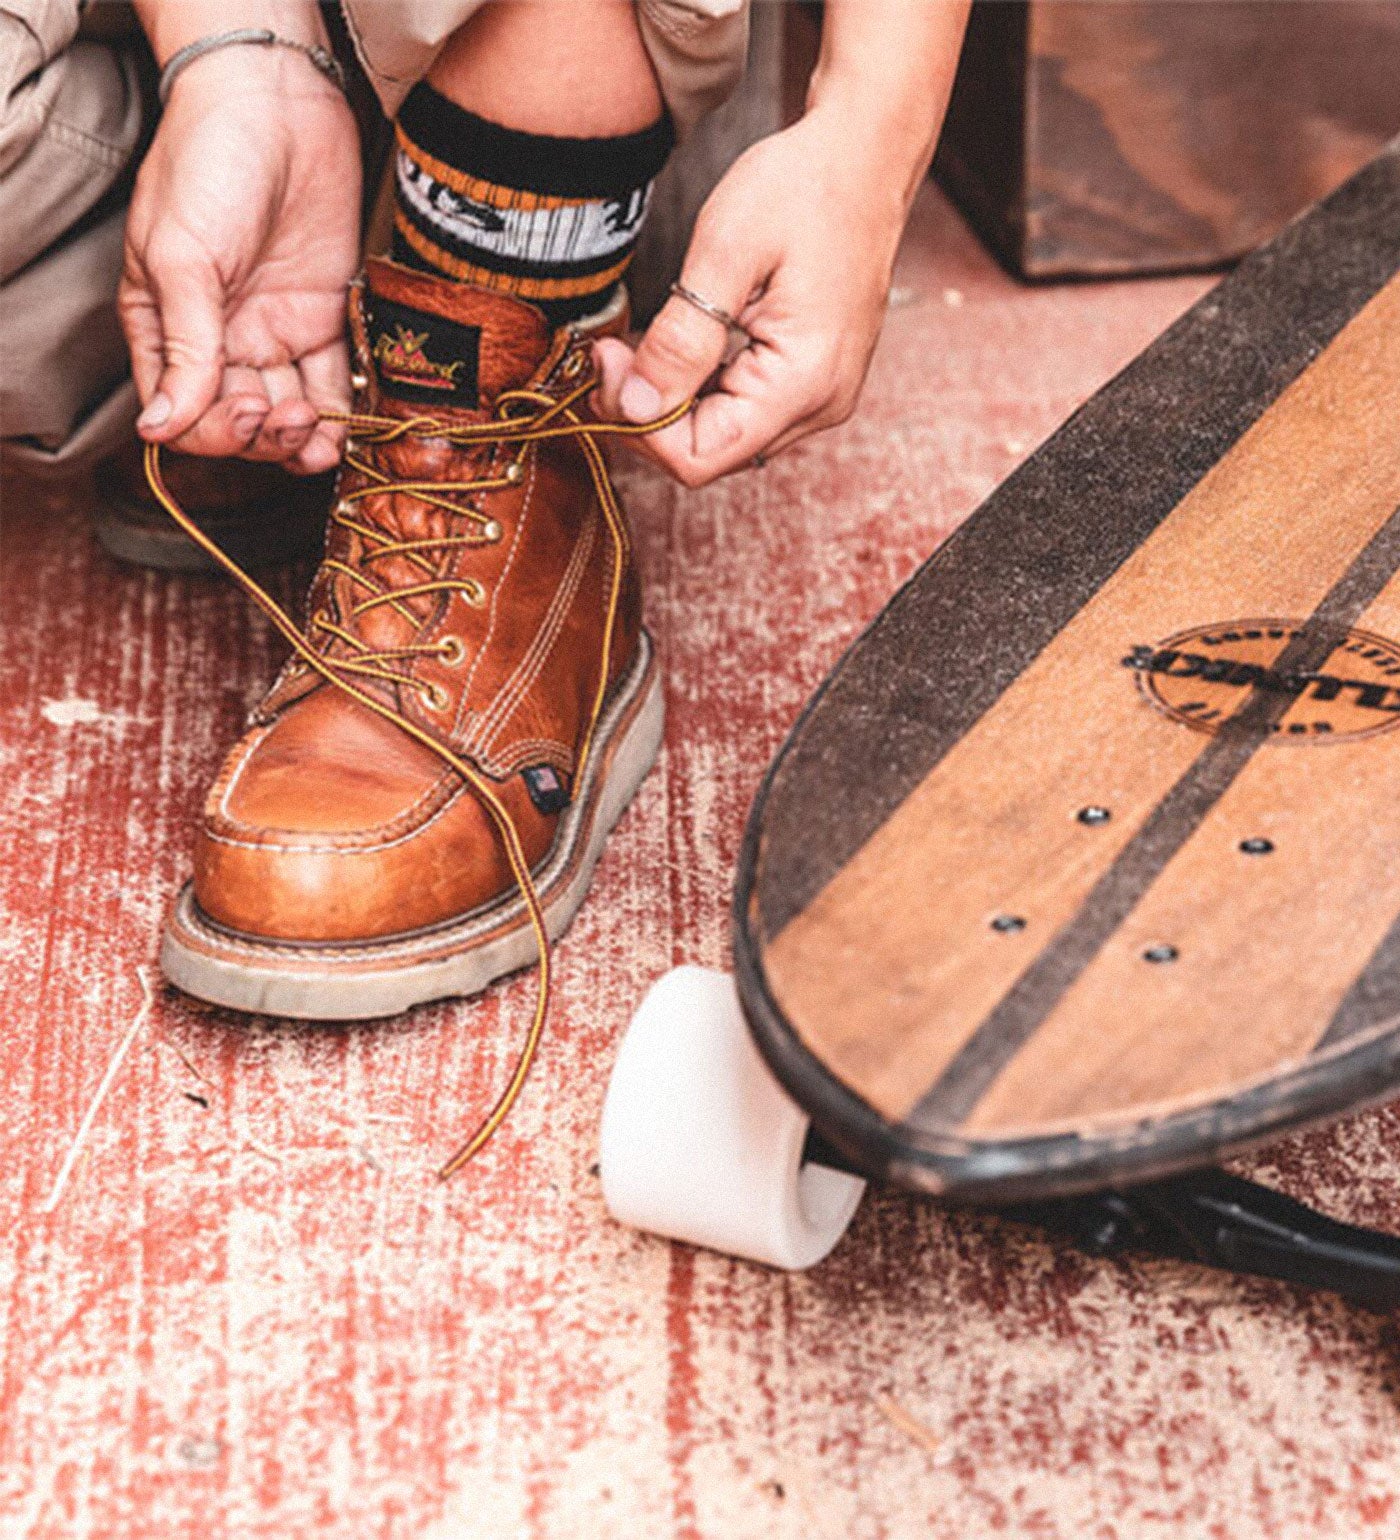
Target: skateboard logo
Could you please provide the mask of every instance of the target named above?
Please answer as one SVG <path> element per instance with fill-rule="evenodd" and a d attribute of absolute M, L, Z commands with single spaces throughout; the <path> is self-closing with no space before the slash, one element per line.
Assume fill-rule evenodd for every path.
<path fill-rule="evenodd" d="M 1400 645 L 1373 633 L 1347 628 L 1328 635 L 1297 620 L 1237 620 L 1180 633 L 1155 646 L 1137 645 L 1121 662 L 1136 674 L 1138 689 L 1154 707 L 1193 730 L 1214 734 L 1233 720 L 1253 720 L 1266 726 L 1273 742 L 1294 745 L 1318 744 L 1372 736 L 1400 725 Z"/>

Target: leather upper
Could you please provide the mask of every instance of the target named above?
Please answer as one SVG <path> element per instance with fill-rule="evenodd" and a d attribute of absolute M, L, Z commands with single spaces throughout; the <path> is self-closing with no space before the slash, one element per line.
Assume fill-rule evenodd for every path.
<path fill-rule="evenodd" d="M 348 444 L 323 561 L 308 596 L 308 633 L 330 661 L 370 663 L 353 681 L 466 758 L 490 778 L 535 865 L 552 844 L 559 811 L 531 792 L 524 770 L 568 787 L 598 689 L 609 597 L 618 560 L 580 444 L 569 436 L 538 443 L 455 443 L 418 429 L 385 443 L 368 433 Z M 196 842 L 194 894 L 204 913 L 229 928 L 264 938 L 325 942 L 375 939 L 445 922 L 515 889 L 499 839 L 478 799 L 437 755 L 294 659 L 280 677 L 210 790 Z M 591 336 L 623 328 L 624 314 L 551 334 L 540 312 L 523 302 L 372 259 L 350 309 L 358 368 L 356 412 L 370 419 L 462 425 L 492 421 L 503 392 L 524 388 L 558 399 L 584 378 Z M 637 583 L 625 549 L 608 676 L 614 682 L 635 656 L 640 623 Z M 492 489 L 460 494 L 422 485 L 492 481 Z M 386 479 L 412 487 L 356 497 Z"/>

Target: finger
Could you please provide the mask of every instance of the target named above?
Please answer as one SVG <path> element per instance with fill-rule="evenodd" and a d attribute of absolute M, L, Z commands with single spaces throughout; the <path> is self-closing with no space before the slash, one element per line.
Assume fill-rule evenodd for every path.
<path fill-rule="evenodd" d="M 621 416 L 620 393 L 621 387 L 629 372 L 635 355 L 633 349 L 620 338 L 602 338 L 593 344 L 593 360 L 598 382 L 592 397 L 592 405 L 595 415 L 601 419 L 616 418 Z"/>
<path fill-rule="evenodd" d="M 759 345 L 742 353 L 723 374 L 719 388 L 699 400 L 693 412 L 672 427 L 648 436 L 649 451 L 686 486 L 699 486 L 748 464 L 797 425 L 820 414 L 831 397 L 825 385 L 810 379 L 771 349 Z"/>
<path fill-rule="evenodd" d="M 678 295 L 672 295 L 650 324 L 640 342 L 618 398 L 621 415 L 632 423 L 654 420 L 698 392 L 723 361 L 730 342 L 730 331 L 723 323 Z M 724 264 L 701 236 L 697 235 L 682 273 L 681 284 L 732 315 L 745 305 L 755 284 L 747 269 Z"/>
<path fill-rule="evenodd" d="M 159 311 L 149 290 L 139 279 L 123 275 L 118 292 L 118 311 L 131 359 L 133 377 L 141 402 L 146 403 L 155 393 L 164 364 L 164 338 L 160 323 Z"/>
<path fill-rule="evenodd" d="M 288 461 L 304 447 L 316 425 L 317 410 L 305 397 L 301 375 L 294 364 L 263 367 L 259 372 L 263 386 L 272 404 L 250 453 L 250 457 L 278 462 Z"/>
<path fill-rule="evenodd" d="M 182 245 L 151 256 L 147 265 L 162 334 L 162 369 L 136 425 L 143 437 L 155 442 L 172 442 L 194 425 L 218 396 L 223 367 L 223 288 L 216 269 L 199 250 Z"/>
<path fill-rule="evenodd" d="M 593 361 L 598 380 L 590 399 L 591 410 L 600 421 L 627 421 L 621 402 L 622 387 L 630 375 L 635 355 L 634 350 L 620 338 L 606 338 L 595 342 L 593 350 Z M 623 440 L 629 447 L 640 448 L 645 444 L 645 436 L 635 436 Z"/>
<path fill-rule="evenodd" d="M 223 458 L 242 455 L 256 439 L 269 408 L 265 396 L 258 392 L 244 390 L 220 397 L 200 418 L 191 429 L 171 442 L 170 447 L 185 453 Z"/>
<path fill-rule="evenodd" d="M 634 354 L 633 349 L 619 339 L 601 339 L 594 345 L 594 358 L 599 380 L 590 402 L 594 414 L 601 422 L 626 422 L 620 402 L 621 387 L 628 376 Z M 651 446 L 655 434 L 630 434 L 611 441 L 657 464 L 663 464 Z"/>
<path fill-rule="evenodd" d="M 757 444 L 745 458 L 736 450 L 722 462 L 711 458 L 732 438 L 736 440 L 744 433 L 743 413 L 720 397 L 748 394 L 766 397 L 781 395 L 781 384 L 773 384 L 763 366 L 756 365 L 757 347 L 737 356 L 723 375 L 719 394 L 703 398 L 693 414 L 670 428 L 651 434 L 626 437 L 623 442 L 689 484 L 697 484 L 737 469 L 749 467 L 758 453 L 767 457 L 816 427 L 821 410 L 799 410 L 773 445 Z M 603 420 L 617 420 L 621 415 L 619 395 L 633 356 L 631 349 L 619 339 L 602 339 L 595 345 L 594 358 L 600 376 L 594 402 L 595 413 Z M 764 417 L 764 425 L 754 421 L 750 438 L 757 438 L 769 423 L 784 423 L 782 406 L 775 401 L 774 409 Z"/>
<path fill-rule="evenodd" d="M 298 365 L 305 397 L 316 409 L 320 419 L 302 449 L 287 464 L 287 469 L 300 474 L 317 474 L 333 468 L 339 463 L 346 431 L 343 423 L 326 418 L 349 412 L 351 404 L 348 348 L 342 340 L 302 357 Z"/>
<path fill-rule="evenodd" d="M 260 435 L 273 404 L 260 370 L 247 365 L 228 365 L 224 372 L 220 399 L 174 447 L 193 453 L 240 457 L 252 460 L 278 460 L 282 456 L 275 447 L 265 452 L 259 450 Z M 220 432 L 225 416 L 233 419 L 232 432 L 227 435 Z"/>
<path fill-rule="evenodd" d="M 271 406 L 257 371 L 244 367 L 227 366 L 223 372 L 219 397 L 191 428 L 171 443 L 171 447 L 186 453 L 219 457 L 240 455 L 254 439 Z"/>

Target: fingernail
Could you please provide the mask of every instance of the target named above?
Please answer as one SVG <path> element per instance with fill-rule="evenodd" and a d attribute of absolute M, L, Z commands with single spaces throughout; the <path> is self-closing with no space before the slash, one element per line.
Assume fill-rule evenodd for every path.
<path fill-rule="evenodd" d="M 632 422 L 647 422 L 661 415 L 662 403 L 660 392 L 643 377 L 633 373 L 624 382 L 620 391 L 619 402 L 623 415 Z"/>
<path fill-rule="evenodd" d="M 263 421 L 265 414 L 258 412 L 250 412 L 236 416 L 233 424 L 235 434 L 245 441 L 250 440 L 257 434 Z"/>
<path fill-rule="evenodd" d="M 276 435 L 279 446 L 283 449 L 290 451 L 298 449 L 304 442 L 308 436 L 310 431 L 309 427 L 292 427 L 279 430 Z"/>
<path fill-rule="evenodd" d="M 163 392 L 157 392 L 151 399 L 137 420 L 137 427 L 144 430 L 160 428 L 170 417 L 173 409 L 171 401 Z"/>

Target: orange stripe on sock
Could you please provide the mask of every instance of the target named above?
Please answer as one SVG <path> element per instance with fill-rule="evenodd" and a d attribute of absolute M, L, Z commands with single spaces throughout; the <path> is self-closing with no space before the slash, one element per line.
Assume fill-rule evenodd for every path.
<path fill-rule="evenodd" d="M 539 210 L 582 205 L 596 199 L 559 197 L 504 187 L 473 177 L 437 159 L 409 138 L 400 125 L 395 123 L 396 141 L 401 149 L 435 180 L 472 200 L 499 208 L 519 209 L 528 212 Z"/>
<path fill-rule="evenodd" d="M 395 229 L 422 259 L 449 276 L 480 287 L 529 299 L 553 300 L 575 298 L 605 290 L 622 277 L 631 261 L 630 251 L 617 263 L 602 271 L 575 278 L 533 278 L 499 273 L 467 262 L 430 241 L 407 217 L 401 209 L 395 209 Z"/>

